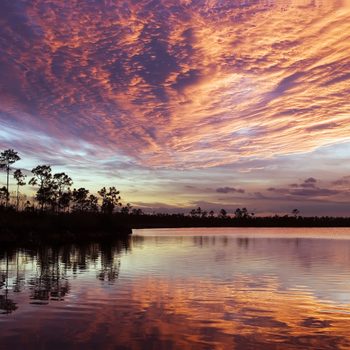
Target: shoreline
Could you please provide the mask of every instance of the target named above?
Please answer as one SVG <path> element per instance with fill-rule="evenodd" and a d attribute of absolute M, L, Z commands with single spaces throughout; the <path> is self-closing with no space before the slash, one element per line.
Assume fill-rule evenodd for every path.
<path fill-rule="evenodd" d="M 134 215 L 118 213 L 110 214 L 78 212 L 69 213 L 27 212 L 1 211 L 0 216 L 0 243 L 21 243 L 26 242 L 40 244 L 40 242 L 80 242 L 105 239 L 124 239 L 132 234 L 132 230 L 145 229 L 192 229 L 211 228 L 215 229 L 232 228 L 240 229 L 245 228 L 257 229 L 262 228 L 274 228 L 278 229 L 295 228 L 350 228 L 350 217 L 296 217 L 286 216 L 237 218 L 233 217 L 194 217 L 177 214 L 141 215 Z"/>

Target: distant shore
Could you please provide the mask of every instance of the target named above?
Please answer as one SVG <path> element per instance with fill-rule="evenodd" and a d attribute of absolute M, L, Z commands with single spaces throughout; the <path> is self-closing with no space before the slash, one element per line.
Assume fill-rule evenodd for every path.
<path fill-rule="evenodd" d="M 178 228 L 201 227 L 314 227 L 350 227 L 350 217 L 316 217 L 288 216 L 254 217 L 239 218 L 235 217 L 196 217 L 179 214 L 147 214 L 137 215 L 118 213 L 108 215 L 100 213 L 88 213 L 84 212 L 70 213 L 26 212 L 3 211 L 0 214 L 0 242 L 26 242 L 39 243 L 43 241 L 68 242 L 74 241 L 81 242 L 89 240 L 111 238 L 115 239 L 124 238 L 132 234 L 132 229 L 153 228 Z"/>

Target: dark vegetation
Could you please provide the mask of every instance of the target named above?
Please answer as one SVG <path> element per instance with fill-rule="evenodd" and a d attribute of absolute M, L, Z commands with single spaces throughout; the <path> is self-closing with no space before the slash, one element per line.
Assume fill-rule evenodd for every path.
<path fill-rule="evenodd" d="M 20 158 L 16 151 L 9 149 L 0 153 L 0 166 L 6 173 L 6 186 L 0 188 L 0 242 L 15 242 L 26 241 L 30 242 L 53 241 L 78 241 L 106 237 L 124 237 L 131 233 L 131 228 L 201 227 L 350 227 L 350 218 L 344 217 L 302 217 L 298 209 L 294 209 L 290 215 L 263 217 L 258 217 L 251 213 L 245 208 L 237 208 L 233 214 L 229 215 L 224 208 L 217 213 L 204 211 L 200 208 L 193 209 L 187 214 L 164 214 L 160 213 L 146 214 L 139 208 L 134 208 L 128 203 L 123 206 L 121 202 L 120 192 L 114 187 L 104 187 L 95 194 L 91 194 L 87 188 L 72 188 L 74 182 L 65 172 L 53 173 L 50 165 L 39 165 L 31 170 L 32 175 L 27 183 L 36 191 L 34 197 L 31 201 L 24 199 L 20 192 L 21 187 L 25 186 L 27 177 L 21 169 L 13 169 L 13 164 L 17 162 Z M 16 183 L 15 195 L 10 196 L 10 178 L 11 172 Z"/>
<path fill-rule="evenodd" d="M 9 243 L 14 242 L 26 243 L 57 242 L 80 242 L 86 240 L 90 240 L 112 238 L 124 238 L 132 233 L 130 226 L 126 226 L 126 223 L 120 221 L 115 216 L 101 213 L 85 213 L 81 212 L 65 213 L 56 213 L 35 211 L 31 212 L 24 211 L 20 212 L 10 210 L 0 211 L 0 242 L 5 242 Z"/>
<path fill-rule="evenodd" d="M 350 227 L 350 218 L 346 217 L 312 217 L 292 216 L 288 215 L 282 216 L 275 215 L 275 216 L 262 217 L 250 216 L 244 217 L 230 216 L 228 215 L 224 217 L 220 216 L 209 216 L 201 217 L 182 214 L 152 214 L 132 215 L 124 216 L 120 214 L 116 214 L 125 225 L 134 228 L 161 228 L 194 227 Z"/>

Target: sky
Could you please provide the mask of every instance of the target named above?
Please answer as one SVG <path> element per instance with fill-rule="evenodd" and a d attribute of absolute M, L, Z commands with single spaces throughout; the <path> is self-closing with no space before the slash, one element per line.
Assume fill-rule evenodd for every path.
<path fill-rule="evenodd" d="M 103 186 L 116 186 L 121 192 L 123 201 L 150 211 L 184 211 L 199 206 L 208 210 L 247 208 L 258 215 L 290 213 L 296 207 L 304 215 L 350 215 L 350 0 L 152 0 L 139 1 L 85 0 L 1 0 L 0 8 L 0 149 L 14 148 L 23 159 L 14 166 L 29 171 L 38 164 L 50 164 L 54 171 L 64 171 L 73 177 L 75 187 L 88 187 L 93 193 Z M 5 174 L 1 174 L 0 185 L 5 184 Z"/>

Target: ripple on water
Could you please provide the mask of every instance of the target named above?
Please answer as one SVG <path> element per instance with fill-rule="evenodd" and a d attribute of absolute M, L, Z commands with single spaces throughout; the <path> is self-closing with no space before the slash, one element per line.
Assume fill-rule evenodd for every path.
<path fill-rule="evenodd" d="M 156 235 L 158 231 L 147 231 L 144 237 L 135 237 L 130 245 L 121 249 L 121 245 L 77 245 L 25 251 L 18 249 L 0 260 L 0 300 L 1 344 L 7 348 L 61 348 L 182 349 L 349 349 L 350 329 L 350 237 L 348 233 L 342 238 L 338 231 L 336 239 L 320 238 L 316 230 L 282 233 L 265 231 L 259 236 L 257 230 L 239 231 L 239 235 L 225 231 L 213 237 L 212 230 L 201 229 L 200 231 L 177 231 L 175 236 Z"/>

